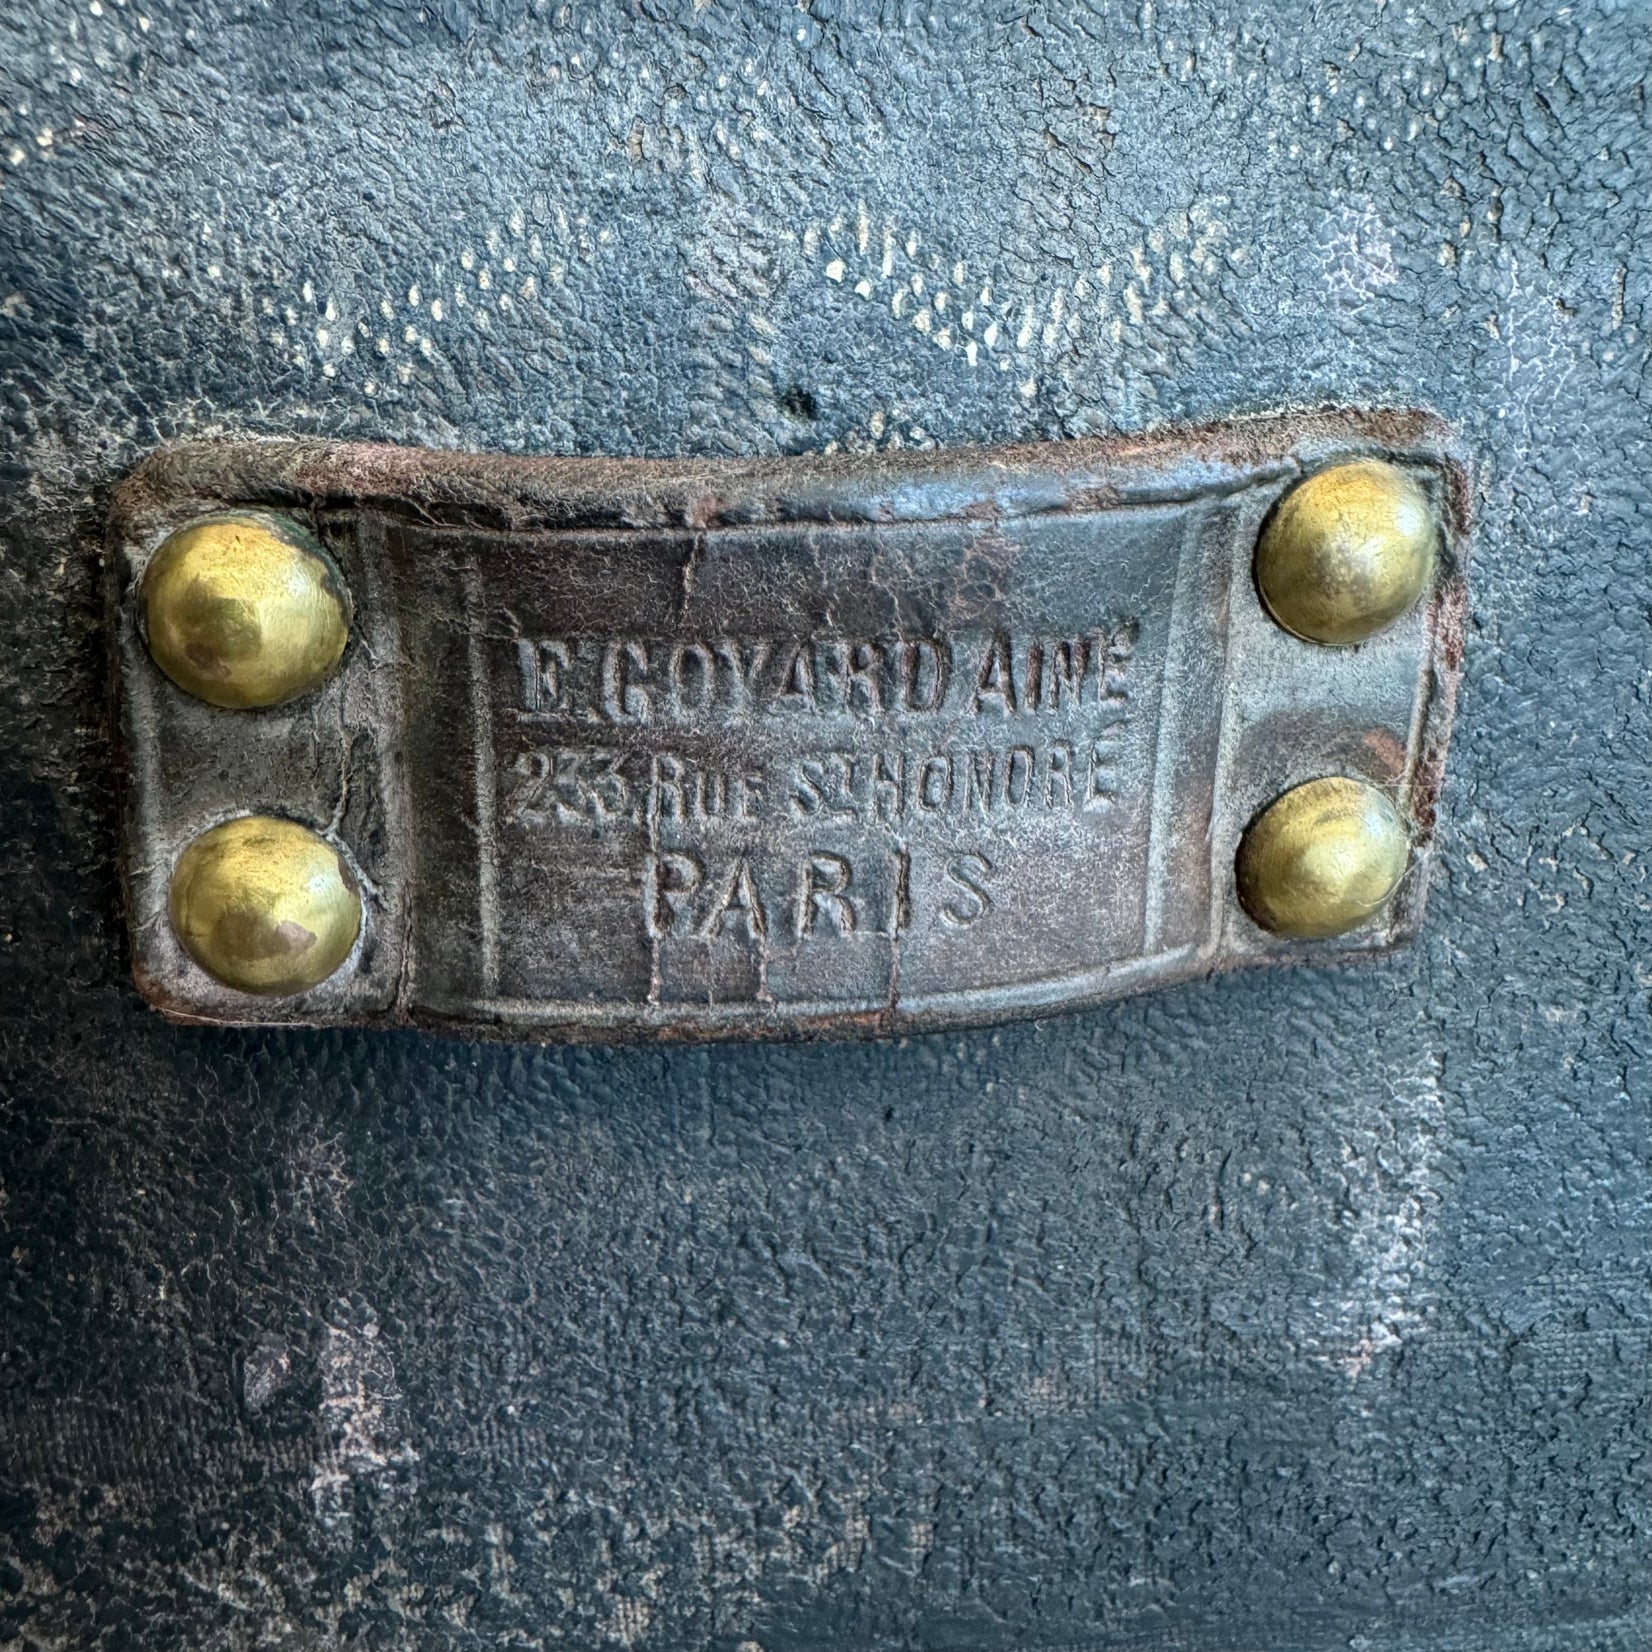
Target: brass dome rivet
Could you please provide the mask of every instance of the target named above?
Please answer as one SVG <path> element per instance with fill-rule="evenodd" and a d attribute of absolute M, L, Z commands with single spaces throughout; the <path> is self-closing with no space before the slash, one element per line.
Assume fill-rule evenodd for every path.
<path fill-rule="evenodd" d="M 1429 583 L 1439 529 L 1428 493 L 1411 474 L 1387 462 L 1364 460 L 1334 466 L 1300 482 L 1280 501 L 1264 525 L 1255 554 L 1256 586 L 1278 624 L 1303 639 L 1327 645 L 1354 645 L 1387 627 L 1415 603 Z"/>
<path fill-rule="evenodd" d="M 215 516 L 176 531 L 163 543 L 145 571 L 142 588 L 149 648 L 161 670 L 187 692 L 218 707 L 240 708 L 273 707 L 317 687 L 333 672 L 345 648 L 351 619 L 350 598 L 340 574 L 319 543 L 292 522 L 270 515 L 249 512 Z"/>
<path fill-rule="evenodd" d="M 1386 794 L 1363 780 L 1330 776 L 1299 785 L 1272 802 L 1246 830 L 1236 861 L 1237 888 L 1244 908 L 1259 926 L 1285 937 L 1304 939 L 1338 936 L 1363 924 L 1388 901 L 1406 871 L 1411 843 L 1404 821 Z"/>
<path fill-rule="evenodd" d="M 350 954 L 361 926 L 362 908 L 355 880 L 336 849 L 312 829 L 284 819 L 246 815 L 211 828 L 192 841 L 179 858 L 172 877 L 169 906 L 173 929 L 190 957 L 220 983 L 250 993 L 274 996 L 302 992 L 331 977 Z"/>

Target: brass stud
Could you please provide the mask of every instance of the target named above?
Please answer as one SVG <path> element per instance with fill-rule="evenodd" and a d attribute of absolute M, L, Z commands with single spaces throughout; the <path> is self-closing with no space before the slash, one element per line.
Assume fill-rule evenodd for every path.
<path fill-rule="evenodd" d="M 1361 460 L 1324 470 L 1297 484 L 1276 507 L 1260 533 L 1255 562 L 1257 588 L 1274 619 L 1287 630 L 1308 641 L 1331 645 L 1355 644 L 1386 628 L 1415 603 L 1430 580 L 1438 531 L 1429 495 L 1413 475 L 1385 461 Z"/>
<path fill-rule="evenodd" d="M 190 957 L 219 982 L 249 993 L 273 996 L 303 992 L 332 976 L 351 952 L 361 926 L 362 907 L 355 881 L 336 849 L 314 831 L 289 820 L 246 815 L 211 828 L 189 843 L 177 862 L 170 889 L 170 917 L 175 932 Z"/>
<path fill-rule="evenodd" d="M 1238 894 L 1247 913 L 1263 928 L 1285 937 L 1304 939 L 1333 937 L 1355 929 L 1375 914 L 1393 894 L 1407 868 L 1410 846 L 1406 825 L 1390 799 L 1374 785 L 1348 777 L 1326 777 L 1297 786 L 1271 803 L 1247 829 L 1236 859 Z"/>
<path fill-rule="evenodd" d="M 262 512 L 214 516 L 174 532 L 154 555 L 143 577 L 143 596 L 149 648 L 157 664 L 180 688 L 217 707 L 254 708 L 278 705 L 316 688 L 333 672 L 344 650 L 351 620 L 350 598 L 338 570 L 318 543 L 294 523 Z"/>

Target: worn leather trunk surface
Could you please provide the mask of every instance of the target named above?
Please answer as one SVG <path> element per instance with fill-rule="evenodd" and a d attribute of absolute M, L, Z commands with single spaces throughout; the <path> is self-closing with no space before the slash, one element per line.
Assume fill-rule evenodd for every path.
<path fill-rule="evenodd" d="M 428 4 L 24 0 L 0 18 L 0 1388 L 0 1648 L 603 1648 L 1475 1652 L 1645 1646 L 1652 1514 L 1652 893 L 1645 877 L 1652 588 L 1646 471 L 1649 140 L 1644 6 L 1201 4 L 429 0 Z M 1432 406 L 1478 461 L 1474 608 L 1427 928 L 1413 950 L 1350 970 L 1233 975 L 1068 1019 L 880 1044 L 557 1052 L 390 1033 L 226 1032 L 170 1027 L 136 998 L 121 937 L 99 544 L 109 494 L 149 449 L 175 437 L 322 435 L 528 452 L 734 454 L 1068 437 L 1322 403 Z"/>

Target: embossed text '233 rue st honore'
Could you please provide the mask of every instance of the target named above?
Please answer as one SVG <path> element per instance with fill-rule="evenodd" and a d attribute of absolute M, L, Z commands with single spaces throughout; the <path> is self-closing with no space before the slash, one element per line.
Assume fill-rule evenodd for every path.
<path fill-rule="evenodd" d="M 768 865 L 760 827 L 738 834 L 759 844 L 723 866 L 698 853 L 650 855 L 643 871 L 643 917 L 649 932 L 716 936 L 736 917 L 755 939 L 774 904 L 796 912 L 799 940 L 826 914 L 838 934 L 856 925 L 852 867 L 833 839 L 877 823 L 889 829 L 901 863 L 882 932 L 905 928 L 912 868 L 904 840 L 949 822 L 957 829 L 1039 813 L 1094 814 L 1114 807 L 1131 700 L 1131 666 L 1139 627 L 1125 619 L 1071 637 L 980 632 L 938 637 L 711 637 L 695 640 L 612 637 L 523 638 L 516 640 L 518 748 L 508 763 L 504 822 L 533 832 L 630 826 L 712 839 L 720 829 L 767 821 L 786 828 L 786 866 Z M 990 855 L 965 843 L 946 831 L 951 897 L 938 906 L 942 923 L 971 923 L 989 911 Z M 672 744 L 713 732 L 741 758 L 708 762 Z M 820 835 L 820 847 L 796 848 L 799 833 Z"/>

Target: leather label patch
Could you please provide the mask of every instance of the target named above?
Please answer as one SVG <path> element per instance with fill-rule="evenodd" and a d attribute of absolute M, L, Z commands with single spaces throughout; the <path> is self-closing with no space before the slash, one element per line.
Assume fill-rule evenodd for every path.
<path fill-rule="evenodd" d="M 525 1037 L 731 1036 L 898 1030 L 1078 1005 L 1239 962 L 1381 950 L 1415 928 L 1454 683 L 1464 486 L 1444 431 L 1423 415 L 1258 421 L 1130 442 L 1074 442 L 1003 450 L 713 462 L 498 459 L 314 443 L 177 448 L 154 457 L 124 489 L 113 516 L 113 604 L 130 775 L 126 860 L 137 978 L 169 1014 L 214 1022 L 426 1022 Z M 333 678 L 304 698 L 262 710 L 198 702 L 159 672 L 143 641 L 143 570 L 182 525 L 231 509 L 286 514 L 326 546 L 354 602 L 351 640 Z M 1321 648 L 1285 633 L 1260 603 L 1249 571 L 1258 529 L 1283 492 L 1311 470 L 1370 455 L 1407 467 L 1426 487 L 1443 523 L 1437 586 L 1411 613 L 1359 648 Z M 357 949 L 333 978 L 294 998 L 260 997 L 221 984 L 183 949 L 167 918 L 170 869 L 196 835 L 243 812 L 303 821 L 337 846 L 364 898 Z M 1253 925 L 1233 898 L 1233 855 L 1248 820 L 1290 785 L 1345 773 L 1384 787 L 1414 825 L 1417 862 L 1387 912 L 1331 942 L 1286 943 Z"/>

